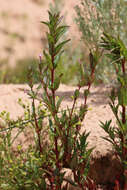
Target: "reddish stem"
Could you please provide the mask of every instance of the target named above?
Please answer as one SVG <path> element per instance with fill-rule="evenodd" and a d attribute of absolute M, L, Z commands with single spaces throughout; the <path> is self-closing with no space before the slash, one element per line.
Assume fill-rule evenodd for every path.
<path fill-rule="evenodd" d="M 38 136 L 38 140 L 40 153 L 42 153 L 42 149 L 41 142 L 40 132 L 39 125 L 38 124 L 36 115 L 35 110 L 35 101 L 34 98 L 32 103 L 33 105 L 33 112 L 35 123 L 36 128 L 36 132 Z"/>
<path fill-rule="evenodd" d="M 52 88 L 51 90 L 53 99 L 52 103 L 55 109 L 52 111 L 53 117 L 57 127 L 59 127 L 59 123 L 56 121 L 56 116 L 57 112 L 55 102 L 55 91 L 53 87 L 55 75 L 54 60 L 55 56 L 54 58 L 54 44 L 52 47 L 52 52 L 51 59 L 52 63 L 51 78 L 51 84 Z M 56 164 L 57 170 L 58 168 L 60 172 L 59 156 L 58 143 L 58 138 L 56 134 L 54 140 L 55 146 L 55 150 L 56 160 Z M 57 178 L 58 176 L 57 181 L 56 190 L 62 189 L 61 188 L 60 179 L 58 175 Z M 54 133 L 57 134 L 57 130 L 55 126 L 55 130 Z"/>
<path fill-rule="evenodd" d="M 126 122 L 126 108 L 123 104 L 122 109 L 122 123 L 125 124 Z M 125 72 L 125 59 L 123 59 L 122 62 L 122 69 L 123 75 L 127 74 Z"/>
<path fill-rule="evenodd" d="M 125 124 L 126 122 L 126 109 L 125 105 L 122 105 L 122 123 Z M 122 147 L 123 159 L 124 159 L 126 151 L 126 148 L 124 146 L 125 141 L 124 143 L 125 139 L 124 141 L 124 135 L 122 134 L 121 136 L 122 140 L 121 138 L 122 142 Z M 122 70 L 124 76 L 125 74 L 125 59 L 123 59 L 122 62 Z"/>
<path fill-rule="evenodd" d="M 91 78 L 89 82 L 88 83 L 88 89 L 87 87 L 88 92 L 89 92 L 94 79 L 95 68 L 96 68 L 97 63 L 96 63 L 91 72 L 90 78 Z M 84 106 L 85 106 L 87 101 L 88 96 L 89 95 L 85 96 L 84 102 Z"/>

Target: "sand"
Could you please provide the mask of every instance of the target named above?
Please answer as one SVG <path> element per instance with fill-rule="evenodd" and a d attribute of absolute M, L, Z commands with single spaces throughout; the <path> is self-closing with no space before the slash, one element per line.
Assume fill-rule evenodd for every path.
<path fill-rule="evenodd" d="M 85 130 L 90 133 L 89 138 L 88 136 L 89 147 L 95 147 L 95 148 L 92 154 L 93 160 L 92 158 L 91 169 L 91 175 L 97 182 L 98 183 L 105 183 L 110 182 L 112 183 L 114 179 L 116 174 L 120 171 L 120 167 L 118 163 L 114 157 L 111 144 L 110 144 L 101 138 L 106 136 L 106 134 L 103 129 L 101 129 L 100 125 L 100 121 L 104 122 L 107 120 L 113 119 L 112 120 L 115 125 L 115 119 L 111 110 L 108 104 L 109 101 L 108 96 L 109 92 L 109 88 L 106 87 L 102 85 L 99 85 L 101 86 L 91 88 L 91 94 L 89 95 L 88 102 L 88 106 L 89 110 L 83 122 L 82 129 L 81 128 L 82 133 Z M 29 96 L 27 95 L 26 91 L 29 91 L 29 87 L 26 85 L 15 85 L 12 84 L 8 85 L 0 85 L 0 112 L 4 110 L 10 112 L 10 116 L 13 120 L 19 117 L 22 117 L 24 112 L 23 111 L 22 107 L 17 103 L 19 98 L 20 98 L 25 102 L 30 102 Z M 64 96 L 64 100 L 62 104 L 62 108 L 64 108 L 71 107 L 72 103 L 71 97 L 76 87 L 63 85 L 60 85 L 60 89 L 59 87 L 57 94 L 59 96 Z M 23 146 L 27 148 L 28 144 L 32 143 L 32 139 L 26 140 L 26 138 L 23 134 L 18 137 L 18 139 L 16 143 L 17 144 L 23 143 Z M 77 106 L 79 106 L 82 102 L 83 104 L 83 89 L 80 94 L 80 98 L 79 98 Z"/>

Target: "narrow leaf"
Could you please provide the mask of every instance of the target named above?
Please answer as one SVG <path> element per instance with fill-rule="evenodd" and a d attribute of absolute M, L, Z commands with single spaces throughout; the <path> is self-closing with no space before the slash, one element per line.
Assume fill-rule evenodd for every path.
<path fill-rule="evenodd" d="M 59 53 L 59 52 L 62 48 L 64 45 L 65 44 L 71 40 L 69 39 L 67 40 L 66 40 L 62 42 L 55 47 L 55 55 Z"/>

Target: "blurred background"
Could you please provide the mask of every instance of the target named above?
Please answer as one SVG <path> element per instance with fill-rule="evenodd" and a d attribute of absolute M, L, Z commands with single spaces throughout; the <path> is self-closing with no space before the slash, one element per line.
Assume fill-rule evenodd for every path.
<path fill-rule="evenodd" d="M 48 9 L 56 9 L 56 11 L 60 10 L 62 15 L 64 15 L 63 24 L 66 24 L 70 26 L 69 30 L 64 38 L 71 38 L 71 41 L 67 48 L 69 48 L 69 55 L 64 56 L 64 62 L 66 62 L 65 70 L 68 70 L 69 65 L 75 70 L 71 64 L 67 62 L 73 62 L 75 58 L 72 51 L 76 48 L 79 43 L 80 39 L 80 34 L 79 36 L 78 28 L 74 20 L 76 13 L 74 8 L 79 1 L 77 0 L 56 0 L 58 1 L 50 0 L 5 0 L 7 1 L 0 0 L 0 83 L 27 83 L 27 72 L 28 66 L 32 64 L 36 67 L 38 61 L 38 57 L 40 53 L 42 53 L 44 48 L 47 48 L 46 33 L 47 29 L 44 25 L 39 22 L 48 20 Z M 64 83 L 71 82 L 69 83 L 74 83 L 72 77 L 68 75 L 68 78 L 65 77 L 63 80 Z M 61 66 L 60 70 L 64 69 L 61 62 Z"/>

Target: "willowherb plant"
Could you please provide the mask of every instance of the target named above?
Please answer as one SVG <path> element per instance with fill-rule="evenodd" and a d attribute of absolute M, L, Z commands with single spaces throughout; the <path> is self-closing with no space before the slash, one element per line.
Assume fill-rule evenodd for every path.
<path fill-rule="evenodd" d="M 127 182 L 126 184 L 127 178 L 126 172 L 127 170 L 127 119 L 126 115 L 127 103 L 127 69 L 126 65 L 127 55 L 127 49 L 122 40 L 118 37 L 117 38 L 105 33 L 104 32 L 101 42 L 101 47 L 103 47 L 107 56 L 111 59 L 111 63 L 109 64 L 113 64 L 115 72 L 116 72 L 117 80 L 117 86 L 112 89 L 110 97 L 110 104 L 109 104 L 115 117 L 117 122 L 117 126 L 112 126 L 111 124 L 112 120 L 106 121 L 105 123 L 101 122 L 101 126 L 105 131 L 108 135 L 108 137 L 104 138 L 112 144 L 115 150 L 117 156 L 120 160 L 122 164 L 123 169 L 123 173 L 124 181 L 123 187 L 119 188 L 125 190 L 127 187 Z M 119 184 L 120 183 L 120 179 L 118 179 Z"/>
<path fill-rule="evenodd" d="M 88 176 L 88 171 L 91 153 L 93 149 L 88 149 L 87 137 L 90 134 L 85 132 L 80 134 L 81 125 L 87 111 L 87 99 L 92 82 L 93 84 L 95 70 L 99 56 L 98 52 L 91 53 L 91 69 L 89 73 L 89 79 L 87 80 L 88 88 L 87 90 L 84 90 L 84 102 L 77 111 L 76 107 L 76 103 L 79 97 L 80 89 L 86 85 L 86 81 L 84 73 L 84 68 L 82 64 L 80 65 L 81 77 L 77 88 L 74 93 L 72 107 L 65 110 L 61 109 L 61 104 L 64 97 L 60 97 L 56 96 L 56 92 L 60 85 L 61 79 L 63 73 L 56 74 L 57 69 L 59 62 L 61 56 L 63 51 L 63 47 L 69 40 L 61 41 L 60 39 L 67 30 L 68 26 L 62 26 L 60 25 L 62 18 L 59 13 L 53 13 L 49 12 L 49 22 L 41 22 L 48 27 L 47 37 L 48 41 L 48 51 L 43 51 L 44 60 L 40 54 L 39 71 L 39 81 L 43 88 L 42 101 L 50 115 L 48 120 L 49 124 L 49 134 L 51 142 L 50 150 L 47 154 L 47 162 L 42 167 L 45 172 L 45 177 L 48 181 L 49 187 L 53 189 L 62 189 L 63 181 L 66 181 L 65 189 L 67 189 L 69 183 L 82 189 L 96 189 L 96 186 L 91 180 Z M 71 170 L 75 179 L 70 181 L 65 178 L 65 172 L 62 172 L 64 168 L 72 169 Z M 34 94 L 33 87 L 33 83 L 30 77 L 30 85 L 32 94 Z M 39 129 L 38 128 L 38 122 L 37 124 L 36 114 L 34 114 L 35 124 L 35 128 Z M 35 110 L 34 99 L 37 96 L 32 96 L 33 102 L 33 110 Z M 43 154 L 43 146 L 40 149 L 40 154 Z"/>
<path fill-rule="evenodd" d="M 72 107 L 64 109 L 61 108 L 61 104 L 64 98 L 56 96 L 56 92 L 60 85 L 62 77 L 64 73 L 58 73 L 57 70 L 60 58 L 63 52 L 63 46 L 71 40 L 67 40 L 61 41 L 61 37 L 69 27 L 61 25 L 62 17 L 60 17 L 60 13 L 53 13 L 49 12 L 49 22 L 41 22 L 48 27 L 47 37 L 48 43 L 48 50 L 43 52 L 43 58 L 41 54 L 39 57 L 38 72 L 31 68 L 29 69 L 28 76 L 30 90 L 28 94 L 31 100 L 31 106 L 23 104 L 21 100 L 19 102 L 24 109 L 24 118 L 17 118 L 19 120 L 8 123 L 8 129 L 7 137 L 5 133 L 5 139 L 7 139 L 6 147 L 9 149 L 9 154 L 5 147 L 3 150 L 3 144 L 0 145 L 0 149 L 4 152 L 0 162 L 1 169 L 5 163 L 6 167 L 0 174 L 0 187 L 2 190 L 19 189 L 61 190 L 68 189 L 69 184 L 75 187 L 79 187 L 83 190 L 96 190 L 96 185 L 89 176 L 89 172 L 90 156 L 93 148 L 88 148 L 88 144 L 87 139 L 89 135 L 85 130 L 82 134 L 80 131 L 84 119 L 87 112 L 87 100 L 90 90 L 90 88 L 94 80 L 95 70 L 101 54 L 97 51 L 90 51 L 90 60 L 89 73 L 86 80 L 85 73 L 85 68 L 83 64 L 80 64 L 80 77 L 77 88 L 74 92 L 72 99 Z M 13 141 L 15 141 L 19 134 L 29 128 L 33 131 L 33 139 L 34 143 L 24 152 L 21 145 L 17 145 L 17 151 L 12 152 L 10 141 L 12 137 L 12 124 L 16 125 L 17 131 Z M 80 91 L 87 83 L 87 87 L 84 91 L 84 101 L 78 108 L 76 107 L 78 99 L 80 95 Z M 65 169 L 70 169 L 73 176 L 72 179 L 68 179 L 65 174 L 66 174 Z M 46 129 L 48 134 L 46 134 L 48 139 L 44 145 L 44 130 Z M 40 84 L 35 86 L 35 82 Z M 5 180 L 5 175 L 7 178 L 9 180 Z M 37 104 L 39 99 L 39 105 Z M 40 94 L 41 89 L 42 93 Z"/>

